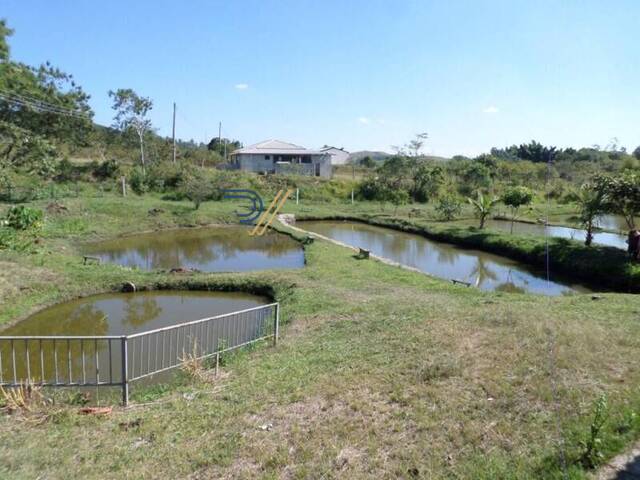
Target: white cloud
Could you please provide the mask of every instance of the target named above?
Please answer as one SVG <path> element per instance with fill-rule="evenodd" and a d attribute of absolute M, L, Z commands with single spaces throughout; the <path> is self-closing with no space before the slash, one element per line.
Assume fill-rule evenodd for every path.
<path fill-rule="evenodd" d="M 484 113 L 493 114 L 498 113 L 499 111 L 499 109 L 495 106 L 487 106 L 483 111 Z"/>
<path fill-rule="evenodd" d="M 364 125 L 368 125 L 371 123 L 371 119 L 367 117 L 362 116 L 357 119 L 359 123 Z"/>
<path fill-rule="evenodd" d="M 235 89 L 240 90 L 247 90 L 249 87 L 249 85 L 245 83 L 240 83 L 235 85 Z"/>

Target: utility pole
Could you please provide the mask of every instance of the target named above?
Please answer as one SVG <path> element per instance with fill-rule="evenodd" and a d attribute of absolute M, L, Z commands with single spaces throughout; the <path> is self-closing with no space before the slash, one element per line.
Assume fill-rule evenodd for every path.
<path fill-rule="evenodd" d="M 173 149 L 173 163 L 176 163 L 176 147 L 175 128 L 176 108 L 176 104 L 177 103 L 173 102 L 173 118 L 172 129 Z"/>

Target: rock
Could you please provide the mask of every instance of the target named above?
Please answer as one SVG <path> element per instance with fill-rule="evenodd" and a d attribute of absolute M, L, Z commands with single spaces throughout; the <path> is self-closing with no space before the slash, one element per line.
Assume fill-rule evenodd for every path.
<path fill-rule="evenodd" d="M 186 267 L 176 267 L 178 268 L 173 268 L 169 270 L 170 275 L 171 274 L 181 274 L 196 273 L 200 273 L 200 270 Z"/>
<path fill-rule="evenodd" d="M 52 214 L 58 214 L 68 212 L 68 208 L 65 206 L 57 202 L 52 202 L 47 205 L 46 209 L 47 213 Z"/>
<path fill-rule="evenodd" d="M 260 425 L 259 428 L 260 429 L 264 431 L 271 431 L 273 427 L 273 425 L 272 423 L 268 423 L 266 424 Z"/>
<path fill-rule="evenodd" d="M 160 208 L 153 208 L 148 211 L 148 214 L 152 216 L 156 216 L 162 213 L 164 213 L 165 210 Z"/>

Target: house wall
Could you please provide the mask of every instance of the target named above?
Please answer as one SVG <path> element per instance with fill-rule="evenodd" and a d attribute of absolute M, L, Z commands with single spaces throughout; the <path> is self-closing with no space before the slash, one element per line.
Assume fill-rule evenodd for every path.
<path fill-rule="evenodd" d="M 331 160 L 332 165 L 342 165 L 346 163 L 349 156 L 349 153 L 342 150 L 337 149 L 333 149 L 328 151 L 328 153 L 330 153 L 332 157 L 332 162 Z"/>
<path fill-rule="evenodd" d="M 327 154 L 319 155 L 311 155 L 311 164 L 274 164 L 273 155 L 271 155 L 269 160 L 264 160 L 265 154 L 236 154 L 234 157 L 239 169 L 257 173 L 262 172 L 288 174 L 295 174 L 315 176 L 316 170 L 316 164 L 320 164 L 320 177 L 329 178 L 332 176 L 331 155 Z"/>
<path fill-rule="evenodd" d="M 273 161 L 272 159 L 268 160 L 264 159 L 265 155 L 259 154 L 237 154 L 235 157 L 240 169 L 242 170 L 254 172 L 271 172 L 274 170 Z"/>

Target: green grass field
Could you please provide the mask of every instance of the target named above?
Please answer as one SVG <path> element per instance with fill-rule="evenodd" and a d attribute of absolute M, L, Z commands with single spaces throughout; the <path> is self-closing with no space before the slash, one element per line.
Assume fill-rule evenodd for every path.
<path fill-rule="evenodd" d="M 149 230 L 235 221 L 235 203 L 206 203 L 196 212 L 189 203 L 164 201 L 152 196 L 122 198 L 108 196 L 62 200 L 69 211 L 46 216 L 42 240 L 19 251 L 0 250 L 0 322 L 7 324 L 45 306 L 65 299 L 116 289 L 124 280 L 148 287 L 217 288 L 234 284 L 243 289 L 270 285 L 283 310 L 282 340 L 276 348 L 266 346 L 234 357 L 215 382 L 182 381 L 171 388 L 134 393 L 134 406 L 100 417 L 78 415 L 78 408 L 63 403 L 0 417 L 0 478 L 519 478 L 580 478 L 588 478 L 579 461 L 590 427 L 594 402 L 606 393 L 609 407 L 600 447 L 605 459 L 630 445 L 640 434 L 639 408 L 640 297 L 613 293 L 552 298 L 520 294 L 485 293 L 370 260 L 355 260 L 351 251 L 320 241 L 306 246 L 307 267 L 299 270 L 238 274 L 198 274 L 186 277 L 131 270 L 111 265 L 82 265 L 78 247 L 82 242 Z M 290 204 L 286 210 L 311 216 L 336 214 L 368 215 L 383 207 L 374 205 Z M 413 206 L 405 206 L 395 213 L 408 219 Z M 152 207 L 163 210 L 155 216 L 147 213 Z M 388 205 L 382 213 L 394 214 Z"/>

